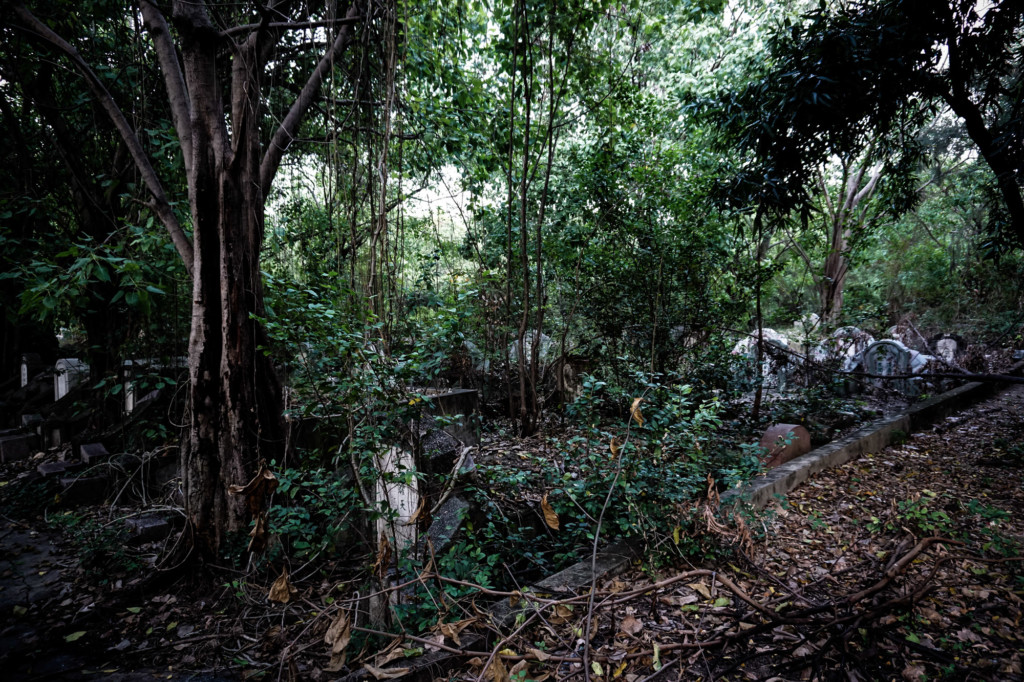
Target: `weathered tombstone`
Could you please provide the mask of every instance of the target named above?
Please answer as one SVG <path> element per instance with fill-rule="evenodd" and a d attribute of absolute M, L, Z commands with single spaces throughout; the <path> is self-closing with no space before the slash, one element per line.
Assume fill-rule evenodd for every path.
<path fill-rule="evenodd" d="M 169 536 L 172 530 L 172 525 L 168 519 L 162 516 L 150 514 L 126 519 L 125 523 L 130 535 L 129 542 L 133 544 L 139 544 L 151 541 L 161 540 Z"/>
<path fill-rule="evenodd" d="M 431 416 L 444 418 L 448 423 L 443 427 L 445 431 L 467 445 L 476 445 L 479 441 L 475 416 L 477 412 L 478 392 L 474 389 L 450 389 L 441 391 L 428 391 L 424 394 L 428 397 L 425 413 Z"/>
<path fill-rule="evenodd" d="M 102 502 L 106 498 L 108 479 L 104 476 L 75 476 L 60 478 L 60 484 L 62 488 L 61 499 L 65 504 L 93 504 Z"/>
<path fill-rule="evenodd" d="M 554 344 L 553 340 L 545 334 L 539 333 L 538 360 L 541 367 L 546 365 L 550 356 L 551 349 Z M 523 342 L 525 358 L 528 367 L 532 359 L 533 346 L 536 333 L 533 331 L 527 331 Z M 508 357 L 510 362 L 515 366 L 518 362 L 518 348 L 519 344 L 518 339 L 511 343 L 508 349 Z"/>
<path fill-rule="evenodd" d="M 130 415 L 143 402 L 153 396 L 154 391 L 150 391 L 139 399 L 136 394 L 136 384 L 140 375 L 171 369 L 182 369 L 187 367 L 187 357 L 176 357 L 171 360 L 169 364 L 165 364 L 153 358 L 131 359 L 124 361 L 122 369 L 123 379 L 123 388 L 125 399 L 125 412 Z"/>
<path fill-rule="evenodd" d="M 77 358 L 68 358 L 58 360 L 55 365 L 54 382 L 54 402 L 59 401 L 88 378 L 89 366 Z"/>
<path fill-rule="evenodd" d="M 27 386 L 29 382 L 44 366 L 38 354 L 34 353 L 26 353 L 21 356 L 21 375 L 20 386 L 23 387 Z"/>
<path fill-rule="evenodd" d="M 905 375 L 910 374 L 910 363 L 911 359 L 909 350 L 899 342 L 887 340 L 881 340 L 870 345 L 863 354 L 865 371 L 869 374 L 879 376 L 869 379 L 876 388 L 887 387 L 892 388 L 906 394 L 910 385 L 906 378 L 888 380 L 882 377 Z"/>
<path fill-rule="evenodd" d="M 420 499 L 415 478 L 407 475 L 415 472 L 414 456 L 400 447 L 392 447 L 384 453 L 374 457 L 378 475 L 375 492 L 375 499 L 381 506 L 382 515 L 376 520 L 376 537 L 386 536 L 397 552 L 406 549 L 416 540 L 416 525 L 410 521 L 419 505 Z"/>
<path fill-rule="evenodd" d="M 939 358 L 948 365 L 955 365 L 958 351 L 958 344 L 956 339 L 947 337 L 936 340 L 936 353 Z"/>
<path fill-rule="evenodd" d="M 760 441 L 761 447 L 765 449 L 766 453 L 763 458 L 766 468 L 773 468 L 778 466 L 810 451 L 811 445 L 810 435 L 806 428 L 800 425 L 786 424 L 776 424 L 766 430 Z"/>

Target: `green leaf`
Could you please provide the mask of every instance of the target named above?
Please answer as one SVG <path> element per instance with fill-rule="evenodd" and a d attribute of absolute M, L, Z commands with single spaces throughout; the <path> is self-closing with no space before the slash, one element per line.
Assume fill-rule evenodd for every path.
<path fill-rule="evenodd" d="M 66 636 L 65 637 L 65 641 L 69 642 L 74 642 L 76 641 L 86 634 L 86 631 L 77 631 Z"/>

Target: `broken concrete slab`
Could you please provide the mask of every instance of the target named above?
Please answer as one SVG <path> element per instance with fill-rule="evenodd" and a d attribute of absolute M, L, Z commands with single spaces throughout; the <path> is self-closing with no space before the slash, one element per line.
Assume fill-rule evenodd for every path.
<path fill-rule="evenodd" d="M 461 452 L 463 445 L 459 440 L 444 430 L 432 429 L 421 439 L 422 461 L 425 472 L 429 474 L 445 475 L 450 474 Z"/>
<path fill-rule="evenodd" d="M 80 467 L 80 463 L 60 461 L 54 462 L 46 462 L 37 466 L 37 471 L 45 478 L 51 478 L 58 475 L 66 473 Z"/>
<path fill-rule="evenodd" d="M 452 496 L 437 511 L 427 533 L 436 554 L 440 554 L 448 548 L 462 527 L 467 517 L 470 504 L 459 496 Z"/>
<path fill-rule="evenodd" d="M 92 466 L 104 462 L 110 458 L 110 454 L 102 443 L 90 443 L 81 445 L 79 450 L 80 458 L 85 465 Z"/>
<path fill-rule="evenodd" d="M 0 436 L 0 461 L 5 463 L 24 459 L 28 458 L 33 451 L 37 449 L 38 441 L 36 434 L 32 433 L 16 433 L 11 435 Z"/>
<path fill-rule="evenodd" d="M 60 478 L 60 482 L 62 489 L 60 496 L 62 502 L 69 505 L 90 504 L 97 504 L 103 502 L 107 494 L 108 480 L 107 476 L 73 476 Z"/>
<path fill-rule="evenodd" d="M 140 544 L 146 542 L 162 540 L 171 534 L 173 527 L 168 519 L 158 515 L 146 515 L 126 519 L 125 523 L 130 533 L 130 542 Z"/>

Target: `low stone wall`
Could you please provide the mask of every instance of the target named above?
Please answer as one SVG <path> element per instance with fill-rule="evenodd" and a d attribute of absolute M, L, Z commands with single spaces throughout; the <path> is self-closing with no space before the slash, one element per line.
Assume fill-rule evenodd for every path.
<path fill-rule="evenodd" d="M 777 495 L 785 495 L 816 473 L 843 464 L 864 454 L 882 450 L 890 444 L 895 432 L 907 434 L 924 429 L 967 407 L 988 397 L 1005 386 L 999 382 L 971 382 L 914 405 L 903 414 L 872 422 L 844 438 L 825 445 L 769 471 L 764 475 L 739 488 L 725 492 L 721 497 L 722 504 L 730 504 L 742 501 L 756 508 L 763 508 Z M 1024 370 L 1024 362 L 1018 362 L 1010 369 L 1009 374 L 1018 375 Z"/>

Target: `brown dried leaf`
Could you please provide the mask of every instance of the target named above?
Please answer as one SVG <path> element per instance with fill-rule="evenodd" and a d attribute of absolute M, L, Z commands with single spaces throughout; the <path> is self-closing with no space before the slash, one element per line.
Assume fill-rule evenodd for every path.
<path fill-rule="evenodd" d="M 640 410 L 640 405 L 643 401 L 643 397 L 637 397 L 633 402 L 630 411 L 631 416 L 638 426 L 643 426 L 644 422 L 644 419 Z"/>
<path fill-rule="evenodd" d="M 255 519 L 254 525 L 249 534 L 250 540 L 247 550 L 253 553 L 261 553 L 266 546 L 267 541 L 266 520 L 266 513 L 260 512 Z"/>
<path fill-rule="evenodd" d="M 558 625 L 563 624 L 571 620 L 573 613 L 572 609 L 568 606 L 563 604 L 555 604 L 553 615 L 549 618 L 549 622 L 553 625 Z"/>
<path fill-rule="evenodd" d="M 386 534 L 381 533 L 378 549 L 373 569 L 375 574 L 380 580 L 384 580 L 391 562 L 392 551 L 391 546 Z"/>
<path fill-rule="evenodd" d="M 610 447 L 611 453 L 613 457 L 617 457 L 620 449 L 623 443 L 620 439 L 616 437 L 612 437 L 610 443 Z"/>
<path fill-rule="evenodd" d="M 446 637 L 452 640 L 456 645 L 461 647 L 460 635 L 463 630 L 477 621 L 476 617 L 452 623 L 441 623 L 435 627 Z"/>
<path fill-rule="evenodd" d="M 287 568 L 284 568 L 281 574 L 272 585 L 268 594 L 268 600 L 273 602 L 284 603 L 288 603 L 293 595 L 297 593 L 297 591 L 288 579 L 288 573 Z"/>
<path fill-rule="evenodd" d="M 635 635 L 643 630 L 643 623 L 632 616 L 627 616 L 620 622 L 620 627 L 621 631 L 629 635 Z"/>
<path fill-rule="evenodd" d="M 549 503 L 547 498 L 547 494 L 545 494 L 541 502 L 541 506 L 546 524 L 551 528 L 555 530 L 559 530 L 559 517 Z"/>
<path fill-rule="evenodd" d="M 351 636 L 351 620 L 347 612 L 343 611 L 339 611 L 326 632 L 324 638 L 324 642 L 331 647 L 331 654 L 337 654 L 343 651 L 348 646 Z"/>
<path fill-rule="evenodd" d="M 271 472 L 264 462 L 261 462 L 257 474 L 245 486 L 237 485 L 229 485 L 229 494 L 244 495 L 247 508 L 253 518 L 257 517 L 264 507 L 266 499 L 276 490 L 278 483 L 276 476 Z"/>
<path fill-rule="evenodd" d="M 711 594 L 709 588 L 703 583 L 694 583 L 686 585 L 702 595 L 706 599 L 711 599 Z"/>
<path fill-rule="evenodd" d="M 494 682 L 510 682 L 509 674 L 500 656 L 495 656 L 484 675 L 484 679 Z"/>
<path fill-rule="evenodd" d="M 539 649 L 531 648 L 526 651 L 535 657 L 538 661 L 542 662 L 546 661 L 550 659 L 551 655 Z"/>

